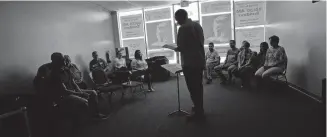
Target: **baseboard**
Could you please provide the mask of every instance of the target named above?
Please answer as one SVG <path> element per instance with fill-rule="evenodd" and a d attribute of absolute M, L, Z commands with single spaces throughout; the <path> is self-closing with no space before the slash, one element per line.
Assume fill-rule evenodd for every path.
<path fill-rule="evenodd" d="M 291 88 L 292 88 L 297 91 L 315 100 L 316 101 L 320 102 L 318 103 L 323 103 L 323 98 L 316 95 L 298 86 L 294 84 L 288 82 L 288 86 Z"/>

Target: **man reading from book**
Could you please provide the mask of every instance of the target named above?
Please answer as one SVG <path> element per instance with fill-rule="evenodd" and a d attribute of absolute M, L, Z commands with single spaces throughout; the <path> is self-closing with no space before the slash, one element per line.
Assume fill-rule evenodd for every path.
<path fill-rule="evenodd" d="M 192 109 L 194 113 L 188 116 L 188 120 L 204 120 L 203 97 L 203 86 L 202 82 L 203 78 L 203 71 L 205 67 L 205 62 L 204 41 L 203 30 L 201 26 L 197 23 L 188 18 L 187 12 L 183 9 L 179 9 L 175 14 L 175 18 L 180 26 L 177 36 L 177 44 L 167 44 L 162 47 L 167 48 L 177 51 L 181 53 L 181 59 L 182 67 L 188 89 L 190 93 L 194 106 Z"/>

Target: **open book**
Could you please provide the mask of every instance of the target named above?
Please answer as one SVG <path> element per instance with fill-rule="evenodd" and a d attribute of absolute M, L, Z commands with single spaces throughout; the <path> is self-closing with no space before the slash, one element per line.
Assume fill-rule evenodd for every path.
<path fill-rule="evenodd" d="M 177 48 L 177 44 L 166 44 L 162 47 L 165 48 L 167 48 L 173 50 L 175 50 Z"/>

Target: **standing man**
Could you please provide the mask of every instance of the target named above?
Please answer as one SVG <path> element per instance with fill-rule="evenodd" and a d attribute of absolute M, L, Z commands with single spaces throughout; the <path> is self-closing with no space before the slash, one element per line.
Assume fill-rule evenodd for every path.
<path fill-rule="evenodd" d="M 187 12 L 183 9 L 179 9 L 175 14 L 175 18 L 180 26 L 177 36 L 177 46 L 174 50 L 181 53 L 181 59 L 182 67 L 188 89 L 190 93 L 194 106 L 192 109 L 194 113 L 192 115 L 188 116 L 188 120 L 204 120 L 203 97 L 203 71 L 205 67 L 205 58 L 203 28 L 197 23 L 188 18 Z M 163 46 L 167 48 L 167 45 Z"/>
<path fill-rule="evenodd" d="M 207 52 L 205 57 L 206 63 L 207 80 L 207 84 L 210 84 L 212 81 L 212 72 L 215 66 L 219 65 L 220 61 L 220 58 L 218 52 L 214 49 L 214 45 L 211 41 L 209 44 L 209 48 L 208 52 Z"/>

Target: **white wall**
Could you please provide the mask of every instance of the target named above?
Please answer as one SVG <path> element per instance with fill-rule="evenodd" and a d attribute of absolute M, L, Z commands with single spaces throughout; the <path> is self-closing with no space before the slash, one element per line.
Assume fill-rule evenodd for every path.
<path fill-rule="evenodd" d="M 268 41 L 269 36 L 276 35 L 280 37 L 280 45 L 284 47 L 287 53 L 289 61 L 288 62 L 287 76 L 290 82 L 312 93 L 321 97 L 322 85 L 321 80 L 326 77 L 326 2 L 320 2 L 312 4 L 310 1 L 267 1 L 267 23 L 269 24 L 266 29 L 266 41 Z"/>
<path fill-rule="evenodd" d="M 88 2 L 11 2 L 0 5 L 0 81 L 0 93 L 9 92 L 28 92 L 33 91 L 31 84 L 39 66 L 50 61 L 50 55 L 54 52 L 61 52 L 70 56 L 75 63 L 87 74 L 89 62 L 92 58 L 90 53 L 94 50 L 98 51 L 100 57 L 104 58 L 104 54 L 106 50 L 110 50 L 110 53 L 114 53 L 114 46 L 112 28 L 112 20 L 109 13 L 96 5 Z"/>

